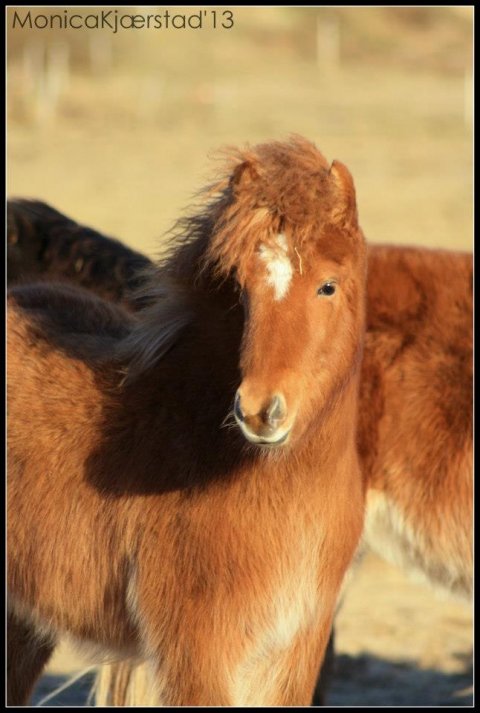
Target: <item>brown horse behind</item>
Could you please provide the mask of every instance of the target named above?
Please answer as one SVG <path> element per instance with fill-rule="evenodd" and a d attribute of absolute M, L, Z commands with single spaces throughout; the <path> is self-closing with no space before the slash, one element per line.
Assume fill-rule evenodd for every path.
<path fill-rule="evenodd" d="M 368 327 L 362 372 L 361 407 L 359 418 L 359 448 L 368 481 L 368 504 L 364 538 L 368 545 L 386 559 L 452 593 L 468 599 L 472 595 L 473 495 L 472 451 L 472 263 L 470 254 L 440 251 L 378 247 L 370 250 L 368 288 Z"/>
<path fill-rule="evenodd" d="M 326 646 L 339 588 L 362 529 L 364 492 L 356 450 L 357 395 L 364 327 L 365 245 L 357 220 L 353 182 L 346 168 L 335 161 L 330 167 L 312 144 L 300 139 L 264 145 L 238 155 L 206 209 L 189 220 L 161 271 L 171 279 L 170 299 L 154 299 L 158 287 L 152 282 L 151 303 L 135 320 L 115 306 L 67 287 L 16 288 L 10 297 L 8 375 L 9 403 L 8 581 L 9 593 L 8 683 L 10 704 L 25 703 L 61 632 L 119 656 L 136 656 L 150 663 L 160 700 L 167 705 L 301 705 L 310 703 L 318 666 Z M 224 421 L 233 404 L 234 423 Z"/>

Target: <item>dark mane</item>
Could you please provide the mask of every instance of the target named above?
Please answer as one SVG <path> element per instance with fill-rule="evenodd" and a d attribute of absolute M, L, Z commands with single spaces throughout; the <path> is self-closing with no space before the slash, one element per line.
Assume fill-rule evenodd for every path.
<path fill-rule="evenodd" d="M 19 308 L 28 316 L 29 326 L 28 330 L 33 343 L 51 341 L 56 347 L 76 358 L 91 363 L 99 364 L 111 360 L 119 343 L 129 335 L 135 319 L 122 305 L 105 300 L 78 286 L 60 282 L 39 282 L 30 284 L 13 286 L 8 291 L 8 305 Z"/>

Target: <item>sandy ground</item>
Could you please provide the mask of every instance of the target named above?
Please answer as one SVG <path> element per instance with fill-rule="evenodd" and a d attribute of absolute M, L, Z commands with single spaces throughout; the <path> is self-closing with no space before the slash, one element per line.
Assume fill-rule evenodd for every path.
<path fill-rule="evenodd" d="M 402 573 L 369 554 L 359 565 L 346 592 L 336 623 L 336 672 L 329 698 L 330 706 L 473 706 L 472 637 L 472 615 L 470 606 L 441 597 L 425 586 L 409 580 Z M 91 666 L 93 662 L 81 657 L 65 642 L 57 650 L 46 673 L 37 686 L 33 699 L 34 705 L 77 673 Z M 89 673 L 51 700 L 47 705 L 86 705 L 93 680 L 93 673 Z"/>

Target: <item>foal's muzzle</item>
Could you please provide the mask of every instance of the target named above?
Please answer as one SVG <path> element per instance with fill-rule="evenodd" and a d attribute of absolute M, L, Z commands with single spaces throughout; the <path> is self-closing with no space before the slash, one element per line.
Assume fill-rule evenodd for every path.
<path fill-rule="evenodd" d="M 252 409 L 248 410 L 247 406 L 243 403 L 241 395 L 237 390 L 234 403 L 234 416 L 237 423 L 246 439 L 252 443 L 260 445 L 277 446 L 283 444 L 287 441 L 290 431 L 290 427 L 285 427 L 285 423 L 287 418 L 287 409 L 284 397 L 280 394 L 276 394 L 263 405 L 261 409 L 256 409 L 257 413 L 251 413 Z"/>

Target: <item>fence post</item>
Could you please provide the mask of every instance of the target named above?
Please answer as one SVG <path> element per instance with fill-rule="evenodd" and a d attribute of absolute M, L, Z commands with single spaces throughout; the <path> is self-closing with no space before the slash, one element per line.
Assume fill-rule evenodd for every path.
<path fill-rule="evenodd" d="M 340 33 L 340 22 L 339 18 L 335 16 L 329 17 L 321 17 L 318 13 L 316 27 L 316 42 L 317 64 L 320 70 L 326 73 L 334 73 L 339 70 L 341 62 Z"/>

